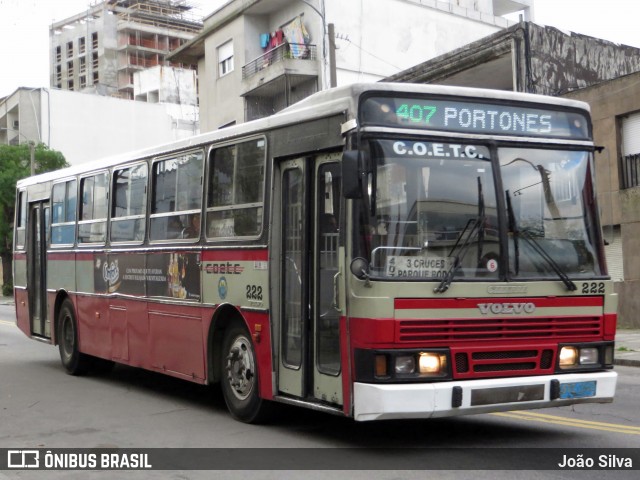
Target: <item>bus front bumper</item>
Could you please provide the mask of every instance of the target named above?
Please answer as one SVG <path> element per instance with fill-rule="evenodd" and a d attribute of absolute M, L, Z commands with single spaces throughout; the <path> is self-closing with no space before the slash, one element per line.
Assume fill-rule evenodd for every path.
<path fill-rule="evenodd" d="M 444 382 L 440 383 L 402 384 L 378 384 L 354 383 L 354 420 L 362 421 L 389 419 L 432 418 L 515 410 L 520 410 L 561 406 L 579 403 L 607 403 L 613 401 L 617 379 L 617 373 L 613 371 L 542 376 Z"/>

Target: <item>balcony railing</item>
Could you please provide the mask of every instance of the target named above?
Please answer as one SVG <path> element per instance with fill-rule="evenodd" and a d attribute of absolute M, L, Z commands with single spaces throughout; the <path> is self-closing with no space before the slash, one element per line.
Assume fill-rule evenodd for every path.
<path fill-rule="evenodd" d="M 242 67 L 242 78 L 245 79 L 254 75 L 263 69 L 271 65 L 282 61 L 286 59 L 301 60 L 316 60 L 316 45 L 310 45 L 285 43 L 269 51 Z"/>

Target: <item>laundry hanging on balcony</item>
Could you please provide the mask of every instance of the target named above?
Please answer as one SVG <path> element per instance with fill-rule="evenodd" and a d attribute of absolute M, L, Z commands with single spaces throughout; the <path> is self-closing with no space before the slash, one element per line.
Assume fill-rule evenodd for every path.
<path fill-rule="evenodd" d="M 290 51 L 293 58 L 303 58 L 308 55 L 308 48 L 305 46 L 309 44 L 310 39 L 309 35 L 302 21 L 302 17 L 296 17 L 296 18 L 283 27 L 282 30 L 289 45 Z"/>

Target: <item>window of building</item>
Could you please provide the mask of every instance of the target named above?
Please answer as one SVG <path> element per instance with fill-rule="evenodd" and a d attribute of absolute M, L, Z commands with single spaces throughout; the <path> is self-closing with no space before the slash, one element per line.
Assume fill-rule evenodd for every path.
<path fill-rule="evenodd" d="M 86 72 L 86 57 L 80 57 L 79 60 L 79 69 L 81 74 Z"/>
<path fill-rule="evenodd" d="M 620 173 L 621 188 L 623 189 L 640 186 L 640 111 L 620 118 L 621 142 Z"/>
<path fill-rule="evenodd" d="M 71 91 L 75 90 L 74 89 L 74 81 L 72 80 L 68 80 L 67 83 L 67 89 Z"/>
<path fill-rule="evenodd" d="M 93 83 L 94 85 L 99 83 L 99 73 L 97 72 L 93 72 Z"/>
<path fill-rule="evenodd" d="M 69 41 L 66 45 L 66 53 L 68 58 L 74 57 L 73 56 L 73 41 Z"/>
<path fill-rule="evenodd" d="M 80 37 L 79 40 L 79 54 L 84 54 L 86 50 L 86 38 L 84 37 Z"/>
<path fill-rule="evenodd" d="M 77 195 L 77 181 L 75 179 L 59 183 L 53 185 L 52 198 L 51 225 L 51 243 L 54 245 L 70 245 L 74 244 L 76 215 Z"/>
<path fill-rule="evenodd" d="M 57 65 L 56 68 L 56 81 L 59 82 L 61 81 L 62 77 L 62 67 L 61 65 Z"/>
<path fill-rule="evenodd" d="M 117 170 L 113 173 L 113 199 L 111 215 L 111 225 L 110 238 L 112 242 L 140 242 L 144 240 L 145 228 L 146 199 L 148 171 L 147 163 L 137 165 Z"/>
<path fill-rule="evenodd" d="M 94 70 L 98 69 L 99 63 L 98 58 L 98 54 L 97 52 L 93 52 L 92 55 L 92 67 Z"/>
<path fill-rule="evenodd" d="M 106 238 L 107 211 L 108 193 L 108 175 L 106 171 L 98 174 L 83 178 L 80 185 L 81 204 L 80 205 L 80 216 L 78 232 L 78 239 L 79 243 L 104 243 Z"/>
<path fill-rule="evenodd" d="M 93 32 L 91 36 L 92 40 L 92 49 L 98 49 L 98 34 L 97 32 Z"/>
<path fill-rule="evenodd" d="M 234 67 L 233 60 L 234 52 L 233 45 L 233 41 L 229 41 L 224 44 L 218 48 L 219 75 L 221 77 L 233 71 Z"/>
<path fill-rule="evenodd" d="M 68 76 L 73 76 L 74 74 L 74 63 L 72 60 L 67 62 L 67 70 Z"/>
<path fill-rule="evenodd" d="M 207 238 L 254 237 L 259 236 L 262 230 L 264 182 L 266 153 L 265 140 L 261 138 L 216 149 L 212 151 L 210 159 L 210 175 L 208 185 L 207 214 Z"/>
<path fill-rule="evenodd" d="M 189 239 L 194 240 L 200 238 L 200 216 L 202 205 L 203 151 L 195 151 L 178 157 L 158 161 L 154 163 L 152 173 L 152 191 L 150 233 L 150 240 Z"/>
<path fill-rule="evenodd" d="M 61 46 L 57 46 L 55 51 L 56 53 L 56 62 L 61 62 L 62 57 L 61 50 Z"/>

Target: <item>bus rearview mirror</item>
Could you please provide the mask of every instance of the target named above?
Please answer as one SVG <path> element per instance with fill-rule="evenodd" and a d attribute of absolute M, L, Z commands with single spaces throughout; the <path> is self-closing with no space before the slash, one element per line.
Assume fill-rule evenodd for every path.
<path fill-rule="evenodd" d="M 358 150 L 349 150 L 342 153 L 342 182 L 343 196 L 348 199 L 357 199 L 362 198 L 363 190 L 361 178 L 362 178 L 362 153 Z"/>

